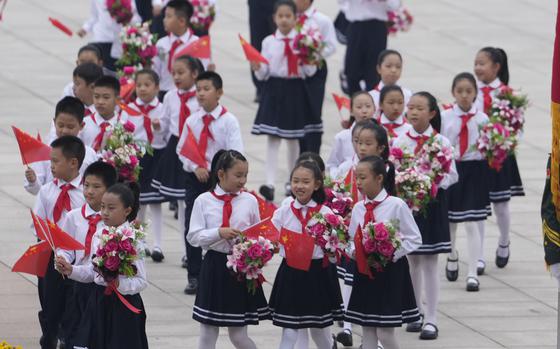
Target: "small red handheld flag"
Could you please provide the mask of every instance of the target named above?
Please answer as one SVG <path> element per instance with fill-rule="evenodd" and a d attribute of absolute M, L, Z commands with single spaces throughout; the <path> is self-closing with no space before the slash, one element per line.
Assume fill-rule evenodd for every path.
<path fill-rule="evenodd" d="M 269 61 L 261 55 L 261 53 L 244 39 L 240 34 L 238 34 L 241 45 L 245 54 L 247 60 L 251 62 L 261 62 L 269 65 Z"/>
<path fill-rule="evenodd" d="M 118 104 L 121 109 L 122 110 L 126 112 L 129 116 L 141 116 L 142 114 L 141 112 L 130 107 L 126 104 L 121 102 L 121 103 Z"/>
<path fill-rule="evenodd" d="M 51 247 L 45 240 L 29 247 L 21 257 L 15 263 L 12 268 L 12 272 L 22 272 L 38 276 L 39 277 L 44 277 L 47 269 L 52 251 Z"/>
<path fill-rule="evenodd" d="M 271 217 L 269 217 L 243 231 L 244 236 L 251 239 L 256 239 L 260 236 L 264 237 L 272 242 L 279 242 L 279 233 L 271 221 Z"/>
<path fill-rule="evenodd" d="M 200 152 L 199 147 L 197 143 L 193 133 L 189 126 L 187 124 L 187 137 L 181 149 L 180 154 L 186 157 L 192 161 L 200 167 L 207 168 L 207 162 L 204 156 Z"/>
<path fill-rule="evenodd" d="M 340 112 L 343 108 L 350 110 L 350 99 L 344 96 L 341 96 L 337 94 L 333 93 L 332 94 L 333 98 L 337 106 L 337 108 Z"/>
<path fill-rule="evenodd" d="M 280 236 L 280 243 L 284 246 L 286 257 L 286 262 L 291 268 L 308 271 L 310 267 L 314 248 L 314 240 L 310 235 L 295 232 L 282 228 Z"/>
<path fill-rule="evenodd" d="M 358 193 L 358 189 L 356 183 L 355 173 L 354 169 L 351 168 L 348 172 L 344 180 L 345 187 L 346 186 L 350 185 L 352 199 L 355 203 L 359 201 Z"/>
<path fill-rule="evenodd" d="M 267 201 L 259 195 L 254 191 L 250 191 L 249 193 L 253 195 L 257 200 L 259 205 L 259 211 L 261 219 L 267 218 L 272 216 L 277 208 L 277 206 L 272 202 Z"/>
<path fill-rule="evenodd" d="M 19 146 L 22 159 L 24 165 L 26 165 L 34 162 L 51 160 L 50 159 L 51 148 L 47 145 L 41 142 L 34 137 L 24 132 L 18 128 L 14 126 L 12 126 L 15 136 Z"/>
<path fill-rule="evenodd" d="M 48 242 L 52 247 L 57 248 L 68 250 L 83 250 L 85 249 L 84 245 L 77 241 L 52 222 L 48 220 L 44 220 L 36 215 L 30 210 L 37 236 L 40 240 L 44 240 Z"/>
<path fill-rule="evenodd" d="M 129 82 L 131 83 L 122 84 L 120 90 L 120 98 L 126 101 L 130 98 L 136 86 L 135 87 L 135 82 Z"/>
<path fill-rule="evenodd" d="M 358 226 L 354 239 L 355 247 L 355 255 L 357 268 L 360 273 L 366 275 L 371 279 L 373 279 L 373 274 L 372 276 L 371 268 L 369 267 L 366 255 L 363 244 L 363 234 L 362 230 L 360 226 Z"/>
<path fill-rule="evenodd" d="M 62 23 L 58 20 L 51 17 L 48 18 L 52 25 L 54 26 L 66 34 L 71 37 L 73 34 L 72 30 L 68 27 Z"/>
<path fill-rule="evenodd" d="M 186 47 L 179 51 L 180 52 L 175 53 L 174 58 L 179 57 L 184 55 L 188 55 L 194 57 L 204 59 L 210 59 L 211 55 L 211 45 L 210 36 L 206 35 L 191 43 Z"/>

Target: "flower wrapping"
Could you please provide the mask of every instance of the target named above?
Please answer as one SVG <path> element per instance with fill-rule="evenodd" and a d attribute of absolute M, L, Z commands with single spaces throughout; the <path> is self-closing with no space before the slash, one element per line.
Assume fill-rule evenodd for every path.
<path fill-rule="evenodd" d="M 413 17 L 410 13 L 405 7 L 401 6 L 395 11 L 387 11 L 388 21 L 388 32 L 390 35 L 394 35 L 399 32 L 405 32 L 409 30 L 413 22 Z"/>
<path fill-rule="evenodd" d="M 479 152 L 484 155 L 487 159 L 490 167 L 498 171 L 501 170 L 503 163 L 509 154 L 513 153 L 517 140 L 515 134 L 510 126 L 502 124 L 501 122 L 495 120 L 491 120 L 480 128 L 480 134 L 476 146 Z"/>
<path fill-rule="evenodd" d="M 156 45 L 157 39 L 157 35 L 152 34 L 149 29 L 149 22 L 141 24 L 132 24 L 123 27 L 120 35 L 122 43 L 123 53 L 121 57 L 116 63 L 117 69 L 117 74 L 121 80 L 121 84 L 124 79 L 129 80 L 134 78 L 136 72 L 145 68 L 151 68 L 152 60 L 158 53 Z"/>
<path fill-rule="evenodd" d="M 106 6 L 109 13 L 112 18 L 119 24 L 123 25 L 127 25 L 133 17 L 131 0 L 106 0 Z"/>
<path fill-rule="evenodd" d="M 339 259 L 344 255 L 349 243 L 348 228 L 344 222 L 344 220 L 340 215 L 334 214 L 323 214 L 319 212 L 312 216 L 306 228 L 306 232 L 314 239 L 315 245 L 320 247 L 327 258 L 331 257 L 336 258 L 337 262 L 341 260 Z"/>
<path fill-rule="evenodd" d="M 316 65 L 320 66 L 322 64 L 323 58 L 321 53 L 325 45 L 321 34 L 318 29 L 308 26 L 302 26 L 298 31 L 294 39 L 293 46 L 293 51 L 304 64 L 311 65 Z"/>
<path fill-rule="evenodd" d="M 248 289 L 250 293 L 255 294 L 256 290 L 265 281 L 262 269 L 272 258 L 276 249 L 273 243 L 269 240 L 259 235 L 258 239 L 248 239 L 241 237 L 238 243 L 233 246 L 231 254 L 227 256 L 226 266 L 234 272 L 240 281 L 245 281 Z"/>
<path fill-rule="evenodd" d="M 427 206 L 435 195 L 434 194 L 434 189 L 432 185 L 432 181 L 428 175 L 422 173 L 415 167 L 410 167 L 396 173 L 395 181 L 397 196 L 406 202 L 410 209 L 414 212 L 425 212 Z"/>
<path fill-rule="evenodd" d="M 216 14 L 216 10 L 214 4 L 209 4 L 209 0 L 189 0 L 193 6 L 193 14 L 190 20 L 191 27 L 196 30 L 201 31 L 209 31 L 210 28 L 214 20 Z"/>
<path fill-rule="evenodd" d="M 363 231 L 363 238 L 362 243 L 367 257 L 368 265 L 377 272 L 382 272 L 388 263 L 392 262 L 395 251 L 401 246 L 401 239 L 399 231 L 399 224 L 398 220 L 392 220 L 388 222 L 379 222 L 375 223 L 371 222 L 365 225 Z"/>

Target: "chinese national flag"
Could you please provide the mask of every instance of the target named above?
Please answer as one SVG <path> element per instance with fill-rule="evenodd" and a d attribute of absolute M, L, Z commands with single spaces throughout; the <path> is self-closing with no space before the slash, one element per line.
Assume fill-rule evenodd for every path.
<path fill-rule="evenodd" d="M 354 170 L 350 169 L 348 172 L 347 176 L 345 177 L 344 184 L 346 185 L 350 185 L 352 199 L 355 203 L 359 201 L 358 194 L 358 190 L 356 185 L 355 174 Z"/>
<path fill-rule="evenodd" d="M 58 248 L 68 250 L 83 250 L 86 248 L 84 246 L 69 235 L 52 222 L 48 220 L 44 220 L 36 215 L 30 210 L 37 236 L 41 240 L 46 241 L 55 248 Z"/>
<path fill-rule="evenodd" d="M 361 228 L 359 224 L 354 238 L 355 248 L 355 255 L 357 268 L 360 273 L 369 276 L 370 279 L 374 279 L 372 274 L 371 269 L 368 264 L 367 257 L 364 249 L 363 242 L 363 233 Z"/>
<path fill-rule="evenodd" d="M 52 251 L 51 247 L 47 241 L 43 241 L 39 243 L 31 246 L 25 251 L 25 252 L 12 267 L 12 272 L 22 272 L 38 276 L 39 277 L 44 277 L 47 269 Z"/>
<path fill-rule="evenodd" d="M 58 20 L 51 17 L 48 18 L 52 25 L 59 29 L 60 30 L 64 33 L 71 37 L 73 34 L 72 30 L 68 27 Z"/>
<path fill-rule="evenodd" d="M 265 200 L 259 195 L 254 191 L 250 191 L 250 195 L 251 194 L 257 199 L 259 206 L 260 217 L 263 218 L 267 218 L 272 216 L 277 208 L 277 207 L 273 202 L 269 202 Z"/>
<path fill-rule="evenodd" d="M 282 228 L 280 236 L 280 243 L 284 246 L 286 257 L 286 261 L 289 266 L 295 269 L 306 271 L 308 271 L 310 267 L 314 248 L 314 240 L 310 235 L 295 232 Z"/>
<path fill-rule="evenodd" d="M 14 126 L 12 126 L 15 136 L 19 146 L 22 159 L 24 165 L 26 165 L 34 162 L 50 160 L 51 148 L 47 145 L 38 140 L 34 137 L 26 133 Z"/>
<path fill-rule="evenodd" d="M 193 42 L 183 49 L 175 54 L 174 57 L 178 57 L 180 56 L 187 55 L 198 58 L 203 59 L 210 59 L 211 55 L 211 45 L 210 36 L 206 35 Z"/>
<path fill-rule="evenodd" d="M 180 154 L 184 156 L 199 166 L 203 168 L 207 168 L 207 162 L 204 155 L 200 154 L 199 148 L 193 133 L 189 126 L 187 124 L 187 136 L 183 145 L 181 149 Z"/>
<path fill-rule="evenodd" d="M 258 239 L 259 235 L 273 242 L 279 242 L 279 233 L 271 221 L 271 217 L 268 217 L 260 222 L 246 229 L 243 233 L 246 238 L 254 239 Z"/>
<path fill-rule="evenodd" d="M 122 84 L 120 88 L 120 96 L 122 100 L 127 101 L 129 100 L 136 86 L 135 87 L 135 82 L 131 82 L 123 84 Z"/>
<path fill-rule="evenodd" d="M 339 112 L 344 108 L 350 110 L 350 99 L 344 96 L 341 96 L 337 94 L 333 93 L 332 94 L 333 98 L 336 104 L 339 111 Z"/>
<path fill-rule="evenodd" d="M 267 64 L 269 64 L 268 60 L 262 56 L 260 52 L 250 44 L 239 34 L 238 34 L 241 45 L 245 54 L 247 60 L 251 62 L 259 62 Z"/>
<path fill-rule="evenodd" d="M 124 111 L 130 116 L 138 116 L 142 115 L 142 113 L 128 106 L 127 104 L 123 103 L 119 103 L 119 107 Z"/>

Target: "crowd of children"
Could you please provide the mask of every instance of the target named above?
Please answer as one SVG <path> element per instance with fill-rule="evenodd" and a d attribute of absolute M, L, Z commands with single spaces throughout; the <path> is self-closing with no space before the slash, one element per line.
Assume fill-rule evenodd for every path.
<path fill-rule="evenodd" d="M 237 348 L 257 348 L 247 333 L 247 326 L 268 320 L 282 329 L 280 348 L 308 348 L 308 333 L 319 349 L 353 345 L 352 326 L 361 326 L 363 349 L 399 348 L 395 328 L 407 323 L 407 332 L 419 332 L 421 340 L 438 338 L 437 308 L 439 297 L 438 254 L 447 254 L 446 276 L 449 281 L 458 280 L 459 256 L 456 245 L 458 223 L 464 223 L 467 234 L 467 291 L 478 291 L 485 266 L 483 251 L 485 221 L 494 209 L 500 232 L 494 263 L 501 269 L 507 265 L 510 253 L 508 200 L 524 193 L 515 156 L 509 156 L 500 171 L 492 168 L 476 147 L 480 127 L 485 124 L 498 89 L 510 81 L 505 51 L 487 46 L 476 54 L 473 73 L 457 73 L 450 85 L 454 103 L 441 112 L 436 97 L 425 91 L 413 93 L 399 84 L 404 61 L 399 51 L 386 50 L 386 9 L 399 5 L 397 0 L 365 2 L 360 0 L 340 1 L 348 21 L 345 75 L 348 80 L 350 119 L 336 136 L 326 166 L 319 155 L 323 125 L 321 114 L 327 74 L 326 59 L 336 50 L 335 29 L 330 19 L 313 8 L 313 0 L 277 0 L 274 5 L 250 3 L 256 33 L 262 37 L 261 54 L 268 62 L 249 63 L 256 80 L 259 107 L 250 132 L 267 136 L 266 167 L 260 194 L 268 201 L 274 201 L 278 170 L 278 153 L 282 138 L 287 145 L 289 177 L 284 188 L 287 197 L 270 218 L 277 231 L 305 232 L 314 213 L 333 214 L 326 202 L 325 184 L 327 180 L 349 180 L 354 205 L 348 218 L 349 245 L 343 260 L 332 260 L 315 244 L 307 272 L 290 266 L 284 244 L 279 244 L 280 263 L 268 301 L 260 285 L 251 293 L 226 266 L 227 257 L 243 230 L 262 221 L 260 202 L 264 199 L 246 190 L 249 166 L 237 117 L 221 103 L 225 84 L 209 60 L 175 54 L 198 38 L 189 26 L 194 7 L 187 0 L 152 1 L 155 26 L 161 20 L 166 34 L 157 41 L 158 54 L 151 68 L 136 71 L 134 96 L 125 102 L 120 96 L 121 86 L 113 71 L 118 52 L 120 24 L 116 23 L 101 0 L 92 0 L 92 16 L 78 34 L 92 33 L 93 41 L 79 50 L 73 76 L 56 105 L 48 141 L 52 149 L 50 161 L 33 162 L 26 168 L 24 189 L 37 196 L 34 211 L 38 217 L 51 220 L 86 248 L 76 251 L 61 249 L 52 254 L 45 277 L 39 277 L 41 348 L 56 348 L 59 342 L 69 348 L 147 348 L 146 313 L 140 293 L 148 286 L 143 253 L 156 262 L 164 261 L 162 241 L 163 225 L 162 202 L 177 202 L 178 223 L 185 245 L 183 264 L 187 271 L 186 294 L 196 295 L 192 318 L 200 323 L 199 349 L 215 348 L 220 327 L 227 327 L 232 344 Z M 451 167 L 435 188 L 434 198 L 422 213 L 414 211 L 397 194 L 395 186 L 396 164 L 391 162 L 390 151 L 397 148 L 412 157 L 432 138 L 453 150 Z M 142 239 L 137 247 L 132 274 L 108 279 L 95 263 L 109 230 L 128 230 L 149 218 L 150 246 Z M 134 140 L 152 149 L 140 159 L 141 172 L 137 181 L 126 180 L 111 164 L 102 161 L 102 152 L 115 125 L 132 124 Z M 397 221 L 400 243 L 382 270 L 370 278 L 359 264 L 362 232 L 369 224 Z M 303 62 L 293 52 L 293 42 L 303 26 L 316 27 L 322 35 L 324 43 L 320 62 Z M 273 24 L 257 16 L 261 11 L 272 11 Z M 339 321 L 342 330 L 333 336 L 331 326 Z M 133 21 L 141 21 L 133 4 Z"/>

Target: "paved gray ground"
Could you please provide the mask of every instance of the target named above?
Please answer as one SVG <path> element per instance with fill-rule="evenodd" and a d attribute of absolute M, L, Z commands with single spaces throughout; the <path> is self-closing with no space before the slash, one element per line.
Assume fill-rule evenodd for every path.
<path fill-rule="evenodd" d="M 398 333 L 403 348 L 553 348 L 555 344 L 556 314 L 556 287 L 544 268 L 539 212 L 540 198 L 543 185 L 545 160 L 550 144 L 549 92 L 555 9 L 554 1 L 523 0 L 467 1 L 407 1 L 416 21 L 411 31 L 390 39 L 389 46 L 402 52 L 405 60 L 402 84 L 415 90 L 427 89 L 437 95 L 443 103 L 450 101 L 450 82 L 455 73 L 472 70 L 474 54 L 481 46 L 494 45 L 504 47 L 510 56 L 512 86 L 521 88 L 531 96 L 532 106 L 527 115 L 526 135 L 520 147 L 518 156 L 527 196 L 512 202 L 512 260 L 505 270 L 497 270 L 492 261 L 497 239 L 497 228 L 493 219 L 488 222 L 485 252 L 488 260 L 488 275 L 481 278 L 481 293 L 469 294 L 464 291 L 465 264 L 458 282 L 449 284 L 444 278 L 442 265 L 442 292 L 439 317 L 441 336 L 436 342 L 423 342 L 399 329 Z M 87 41 L 76 38 L 69 39 L 50 26 L 47 16 L 57 17 L 76 29 L 87 15 L 88 2 L 84 0 L 21 0 L 10 2 L 0 26 L 0 132 L 0 179 L 0 338 L 27 348 L 36 348 L 40 331 L 36 318 L 38 303 L 34 277 L 10 273 L 10 266 L 33 240 L 27 208 L 33 204 L 33 198 L 22 189 L 23 167 L 9 126 L 14 124 L 30 132 L 38 130 L 45 134 L 57 100 L 64 85 L 70 80 L 77 49 Z M 183 249 L 176 222 L 166 215 L 164 247 L 166 261 L 162 264 L 147 263 L 150 286 L 143 294 L 148 314 L 147 329 L 151 348 L 196 348 L 198 325 L 191 318 L 193 297 L 182 295 L 186 274 L 178 265 Z M 215 61 L 225 80 L 224 104 L 239 117 L 251 166 L 250 187 L 257 188 L 264 177 L 264 138 L 251 136 L 249 131 L 257 106 L 251 102 L 254 92 L 236 36 L 238 31 L 248 38 L 247 1 L 223 0 L 220 4 L 219 17 L 212 31 Z M 324 109 L 325 130 L 323 155 L 327 156 L 335 132 L 339 130 L 337 114 L 333 103 L 328 97 Z M 280 329 L 267 323 L 249 330 L 261 349 L 275 347 L 279 341 Z M 336 56 L 329 61 L 330 74 L 327 92 L 338 91 L 337 72 L 341 65 L 344 49 L 340 46 Z M 335 1 L 316 1 L 319 8 L 333 18 L 337 10 Z M 232 348 L 223 330 L 217 347 Z M 462 253 L 466 254 L 464 236 L 461 230 L 459 243 Z M 266 270 L 268 280 L 272 281 L 276 267 Z M 288 174 L 282 165 L 281 177 Z"/>

